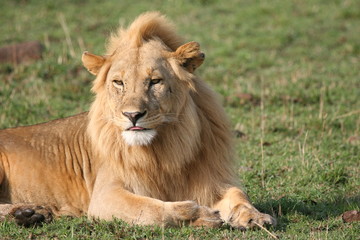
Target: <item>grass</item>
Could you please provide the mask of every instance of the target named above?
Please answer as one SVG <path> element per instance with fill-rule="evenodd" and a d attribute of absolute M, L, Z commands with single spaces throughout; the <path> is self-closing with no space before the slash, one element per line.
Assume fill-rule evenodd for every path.
<path fill-rule="evenodd" d="M 34 63 L 14 66 L 9 64 L 0 64 L 0 128 L 32 124 L 70 115 L 87 110 L 93 98 L 90 91 L 92 77 L 81 66 L 80 58 L 82 51 L 86 50 L 99 54 L 103 53 L 105 37 L 121 23 L 129 23 L 140 13 L 150 10 L 160 10 L 175 22 L 179 31 L 187 40 L 200 42 L 207 59 L 198 72 L 222 97 L 224 105 L 234 127 L 240 134 L 235 138 L 238 176 L 253 202 L 261 210 L 276 216 L 280 224 L 269 231 L 283 239 L 358 239 L 360 226 L 359 222 L 343 223 L 340 215 L 347 210 L 360 210 L 360 57 L 360 3 L 356 0 L 260 1 L 231 0 L 224 2 L 215 0 L 179 1 L 168 0 L 110 1 L 98 2 L 94 0 L 62 1 L 3 1 L 0 13 L 0 45 L 39 39 L 46 47 L 43 59 Z M 270 235 L 262 230 L 242 232 L 225 228 L 216 230 L 188 228 L 132 227 L 120 221 L 109 222 L 90 222 L 84 218 L 75 219 L 61 218 L 48 225 L 32 229 L 20 228 L 9 222 L 0 222 L 0 239 L 69 239 L 115 239 L 271 239 Z"/>

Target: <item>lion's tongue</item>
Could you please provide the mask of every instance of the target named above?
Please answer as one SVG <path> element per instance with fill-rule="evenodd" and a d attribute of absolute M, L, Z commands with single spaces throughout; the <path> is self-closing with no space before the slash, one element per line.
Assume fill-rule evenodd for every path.
<path fill-rule="evenodd" d="M 144 128 L 136 126 L 132 127 L 128 130 L 136 131 L 140 131 L 145 129 Z"/>

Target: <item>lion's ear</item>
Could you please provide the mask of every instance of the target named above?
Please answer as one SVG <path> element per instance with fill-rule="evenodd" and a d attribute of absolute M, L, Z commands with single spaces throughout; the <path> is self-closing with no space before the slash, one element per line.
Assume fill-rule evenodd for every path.
<path fill-rule="evenodd" d="M 100 69 L 103 65 L 106 59 L 105 57 L 92 54 L 88 52 L 84 52 L 82 56 L 82 61 L 85 68 L 91 73 L 95 75 L 97 75 Z"/>
<path fill-rule="evenodd" d="M 200 51 L 200 44 L 196 42 L 189 42 L 177 48 L 177 49 L 174 53 L 175 58 L 177 58 L 180 62 L 180 64 L 190 72 L 193 73 L 195 70 L 197 68 L 202 64 L 205 58 L 205 54 Z"/>

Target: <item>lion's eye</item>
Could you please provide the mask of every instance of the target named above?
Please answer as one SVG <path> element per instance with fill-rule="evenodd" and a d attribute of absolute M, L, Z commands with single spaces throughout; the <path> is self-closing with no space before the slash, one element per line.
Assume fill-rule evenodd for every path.
<path fill-rule="evenodd" d="M 120 88 L 123 87 L 124 84 L 122 80 L 113 80 L 113 84 L 116 88 Z"/>
<path fill-rule="evenodd" d="M 150 85 L 154 85 L 159 83 L 163 80 L 161 79 L 151 79 L 150 84 Z"/>

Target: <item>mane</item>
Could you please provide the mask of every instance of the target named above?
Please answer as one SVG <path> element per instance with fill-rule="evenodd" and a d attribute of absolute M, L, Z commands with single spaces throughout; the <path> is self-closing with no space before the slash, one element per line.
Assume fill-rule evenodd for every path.
<path fill-rule="evenodd" d="M 179 36 L 176 33 L 174 25 L 164 16 L 157 12 L 148 12 L 141 15 L 126 29 L 120 26 L 116 33 L 112 34 L 108 41 L 107 48 L 107 54 L 111 55 L 116 52 L 117 48 L 124 46 L 137 48 L 141 46 L 144 42 L 153 39 L 159 39 L 167 46 L 174 51 L 183 43 L 183 39 Z"/>
<path fill-rule="evenodd" d="M 194 91 L 184 92 L 179 91 L 175 94 L 186 94 L 186 99 L 182 106 L 178 121 L 172 125 L 164 125 L 158 136 L 149 146 L 128 146 L 124 141 L 117 127 L 109 116 L 113 106 L 109 105 L 106 89 L 102 86 L 110 67 L 112 58 L 109 58 L 98 74 L 92 90 L 97 94 L 89 113 L 89 122 L 87 130 L 92 142 L 94 151 L 98 156 L 97 161 L 106 166 L 124 183 L 125 187 L 143 195 L 167 201 L 194 200 L 201 204 L 210 206 L 222 194 L 221 189 L 227 189 L 224 185 L 229 186 L 234 185 L 234 172 L 232 168 L 232 141 L 229 122 L 215 92 L 210 89 L 207 84 L 195 75 L 189 73 L 172 63 L 174 70 L 179 78 L 192 78 L 194 82 Z M 144 14 L 137 18 L 128 29 L 120 28 L 117 34 L 111 36 L 107 48 L 108 53 L 113 55 L 120 47 L 129 47 L 139 48 L 147 41 L 152 40 L 161 41 L 174 51 L 181 45 L 182 39 L 176 35 L 173 25 L 163 16 L 155 12 Z M 186 177 L 190 175 L 197 177 L 194 178 Z M 148 185 L 144 188 L 145 181 Z"/>

